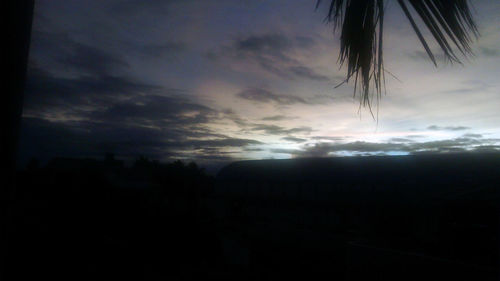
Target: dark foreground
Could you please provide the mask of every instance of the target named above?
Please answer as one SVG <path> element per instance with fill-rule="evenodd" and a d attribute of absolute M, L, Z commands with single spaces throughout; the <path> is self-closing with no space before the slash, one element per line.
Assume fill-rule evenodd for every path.
<path fill-rule="evenodd" d="M 145 161 L 134 168 L 91 162 L 75 165 L 61 164 L 43 168 L 32 167 L 20 173 L 18 179 L 19 187 L 13 204 L 7 275 L 11 280 L 49 279 L 57 280 L 282 280 L 299 278 L 311 280 L 499 280 L 499 230 L 498 195 L 500 160 L 496 155 L 455 165 L 457 158 L 426 162 L 440 164 L 431 171 L 415 169 L 415 162 L 388 162 L 381 158 L 373 160 L 378 169 L 397 170 L 395 175 L 374 177 L 346 167 L 333 185 L 329 170 L 318 172 L 318 162 L 312 166 L 304 162 L 253 162 L 233 165 L 221 172 L 216 180 L 203 174 L 196 166 L 174 165 L 163 166 Z M 373 164 L 363 162 L 353 166 L 366 168 Z M 344 168 L 350 163 L 334 163 Z M 294 188 L 298 193 L 286 193 Z"/>

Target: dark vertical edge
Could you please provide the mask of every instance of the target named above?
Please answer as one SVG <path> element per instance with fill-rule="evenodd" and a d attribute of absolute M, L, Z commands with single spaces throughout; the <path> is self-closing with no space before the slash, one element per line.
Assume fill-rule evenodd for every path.
<path fill-rule="evenodd" d="M 9 267 L 7 263 L 9 260 L 9 235 L 12 225 L 14 196 L 16 187 L 15 179 L 17 155 L 23 102 L 23 98 L 29 52 L 32 23 L 33 18 L 34 0 L 17 0 L 7 2 L 4 8 L 3 26 L 4 42 L 3 57 L 5 74 L 2 85 L 3 89 L 0 94 L 3 95 L 1 105 L 3 129 L 1 144 L 2 153 L 1 154 L 6 164 L 3 168 L 1 190 L 1 237 L 0 261 L 1 265 L 0 272 L 0 279 L 5 280 L 6 272 Z"/>

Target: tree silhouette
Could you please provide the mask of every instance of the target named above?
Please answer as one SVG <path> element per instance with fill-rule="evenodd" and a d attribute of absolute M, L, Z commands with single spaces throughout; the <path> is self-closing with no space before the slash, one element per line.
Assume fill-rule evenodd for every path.
<path fill-rule="evenodd" d="M 341 66 L 347 63 L 347 75 L 345 83 L 354 78 L 354 95 L 358 87 L 360 93 L 360 105 L 367 106 L 371 109 L 371 102 L 370 87 L 375 87 L 377 102 L 385 83 L 384 73 L 383 48 L 384 14 L 386 0 L 331 0 L 326 21 L 334 24 L 334 32 L 337 28 L 341 28 L 339 62 Z M 461 63 L 457 53 L 466 57 L 472 55 L 470 44 L 479 34 L 467 0 L 397 0 L 398 4 L 406 16 L 432 62 L 437 66 L 435 57 L 421 31 L 421 27 L 414 21 L 415 14 L 428 29 L 444 54 L 445 58 L 451 63 Z M 322 0 L 318 0 L 316 5 L 317 9 Z M 410 11 L 409 7 L 413 8 L 414 12 Z"/>

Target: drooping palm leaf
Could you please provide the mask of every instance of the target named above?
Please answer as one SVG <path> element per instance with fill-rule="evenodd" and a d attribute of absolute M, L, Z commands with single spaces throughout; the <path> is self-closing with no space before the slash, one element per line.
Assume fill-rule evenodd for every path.
<path fill-rule="evenodd" d="M 374 86 L 377 99 L 380 98 L 384 80 L 383 52 L 384 0 L 331 0 L 326 21 L 334 23 L 334 31 L 341 27 L 339 62 L 341 66 L 347 63 L 347 76 L 345 83 L 354 78 L 355 92 L 357 87 L 361 93 L 360 98 L 360 105 L 367 106 L 371 109 L 371 101 L 370 88 Z M 419 26 L 414 19 L 414 15 L 419 17 L 441 49 L 449 62 L 460 62 L 457 52 L 466 57 L 472 55 L 471 44 L 473 37 L 477 38 L 479 34 L 467 0 L 397 0 L 399 4 L 409 21 L 432 62 L 437 65 L 435 57 L 421 31 Z M 322 0 L 317 0 L 317 6 Z M 410 11 L 409 6 L 415 11 Z"/>

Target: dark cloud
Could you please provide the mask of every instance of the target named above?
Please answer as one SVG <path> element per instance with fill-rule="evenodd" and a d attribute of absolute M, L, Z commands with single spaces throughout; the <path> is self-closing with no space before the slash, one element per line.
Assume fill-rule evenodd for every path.
<path fill-rule="evenodd" d="M 380 152 L 399 151 L 403 149 L 404 145 L 399 144 L 395 143 L 376 143 L 360 141 L 355 142 L 335 144 L 323 143 L 319 144 L 315 150 L 320 151 L 325 150 L 323 151 L 336 152 L 341 151 L 362 152 Z"/>
<path fill-rule="evenodd" d="M 432 125 L 427 127 L 428 130 L 441 131 L 459 131 L 471 129 L 469 127 L 461 126 L 448 126 L 444 127 L 435 125 Z"/>
<path fill-rule="evenodd" d="M 47 32 L 35 30 L 33 33 L 31 52 L 31 56 L 43 64 L 43 67 L 48 68 L 53 72 L 58 71 L 69 73 L 76 75 L 97 76 L 112 76 L 121 73 L 129 68 L 129 65 L 125 58 L 118 53 L 110 50 L 106 50 L 75 40 L 68 33 L 60 32 Z"/>
<path fill-rule="evenodd" d="M 277 148 L 279 149 L 270 149 L 269 151 L 273 153 L 286 154 L 290 154 L 294 155 L 301 152 L 300 150 L 294 149 L 281 149 Z"/>
<path fill-rule="evenodd" d="M 423 135 L 408 135 L 404 137 L 409 138 L 411 139 L 414 138 L 422 138 L 426 136 Z"/>
<path fill-rule="evenodd" d="M 309 134 L 314 130 L 310 127 L 306 126 L 303 126 L 299 127 L 293 128 L 286 130 L 288 134 L 298 133 L 302 133 Z"/>
<path fill-rule="evenodd" d="M 244 150 L 242 151 L 249 152 L 259 152 L 264 150 L 261 148 L 252 148 L 246 147 L 242 149 Z"/>
<path fill-rule="evenodd" d="M 105 152 L 114 151 L 125 157 L 134 157 L 138 155 L 145 155 L 156 158 L 163 158 L 169 154 L 168 149 L 161 140 L 163 136 L 163 131 L 146 128 L 127 126 L 105 126 L 104 124 L 95 122 L 76 122 L 72 121 L 64 122 L 53 122 L 39 118 L 23 118 L 20 145 L 20 156 L 21 162 L 33 157 L 43 160 L 47 160 L 54 157 L 101 157 Z"/>
<path fill-rule="evenodd" d="M 477 94 L 478 92 L 482 92 L 490 90 L 492 87 L 492 85 L 483 81 L 475 79 L 470 79 L 464 81 L 460 83 L 463 86 L 456 87 L 453 89 L 442 91 L 442 93 L 447 94 Z"/>
<path fill-rule="evenodd" d="M 304 66 L 293 66 L 288 68 L 290 72 L 299 77 L 306 78 L 311 80 L 324 81 L 328 81 L 330 80 L 327 76 L 320 74 L 316 72 L 312 69 L 308 67 Z"/>
<path fill-rule="evenodd" d="M 187 50 L 188 48 L 187 44 L 183 42 L 175 42 L 167 42 L 163 44 L 153 44 L 138 46 L 136 49 L 140 55 L 151 58 L 168 57 L 179 54 Z"/>
<path fill-rule="evenodd" d="M 442 91 L 442 93 L 451 94 L 457 93 L 466 94 L 476 92 L 478 91 L 478 88 L 474 88 L 467 87 L 463 88 L 457 88 L 455 89 Z"/>
<path fill-rule="evenodd" d="M 21 162 L 25 162 L 32 157 L 45 161 L 54 157 L 101 157 L 106 152 L 114 152 L 120 157 L 127 159 L 133 159 L 139 155 L 143 155 L 153 159 L 170 160 L 179 158 L 184 159 L 198 159 L 219 161 L 218 157 L 225 155 L 224 161 L 237 151 L 231 152 L 223 151 L 229 148 L 245 148 L 249 146 L 258 145 L 262 142 L 250 139 L 233 138 L 219 134 L 214 133 L 212 138 L 206 139 L 212 135 L 204 131 L 198 132 L 190 126 L 179 126 L 173 121 L 170 127 L 158 128 L 139 126 L 129 122 L 117 123 L 111 123 L 92 121 L 68 121 L 54 122 L 39 118 L 23 118 L 20 148 L 20 156 Z"/>
<path fill-rule="evenodd" d="M 295 61 L 287 55 L 286 52 L 294 47 L 292 41 L 288 38 L 282 35 L 276 34 L 266 34 L 258 36 L 250 36 L 235 41 L 232 46 L 239 56 L 263 56 L 276 59 L 275 60 L 290 62 L 288 61 Z"/>
<path fill-rule="evenodd" d="M 500 51 L 496 49 L 487 48 L 485 47 L 481 47 L 480 50 L 481 54 L 485 56 L 486 57 L 499 57 L 500 55 Z"/>
<path fill-rule="evenodd" d="M 315 136 L 311 138 L 314 140 L 324 140 L 335 141 L 339 141 L 344 139 L 344 137 L 340 137 L 336 136 L 335 137 L 329 136 Z"/>
<path fill-rule="evenodd" d="M 295 44 L 300 48 L 304 48 L 306 49 L 314 47 L 314 46 L 316 43 L 316 41 L 312 38 L 308 36 L 296 36 L 295 39 Z"/>
<path fill-rule="evenodd" d="M 451 139 L 434 141 L 415 143 L 408 147 L 407 152 L 415 152 L 423 150 L 426 151 L 447 151 L 452 150 L 456 148 L 469 148 L 474 145 L 478 145 L 482 142 L 475 139 L 467 138 L 454 138 L 456 139 Z"/>
<path fill-rule="evenodd" d="M 491 87 L 488 85 L 479 85 L 481 86 L 469 87 L 470 86 L 459 88 L 454 88 L 456 89 L 442 91 L 442 93 L 449 94 L 473 94 L 479 92 L 481 92 L 486 90 Z"/>
<path fill-rule="evenodd" d="M 97 77 L 89 76 L 81 76 L 74 78 L 65 78 L 56 76 L 46 71 L 31 67 L 28 71 L 25 93 L 25 113 L 31 115 L 39 115 L 43 113 L 52 113 L 63 112 L 76 114 L 80 114 L 84 111 L 93 110 L 100 107 L 112 104 L 118 100 L 127 98 L 142 93 L 159 91 L 161 87 L 140 82 L 134 80 L 126 77 L 112 76 L 101 76 Z"/>
<path fill-rule="evenodd" d="M 266 103 L 273 102 L 282 105 L 288 105 L 300 103 L 307 104 L 307 102 L 302 98 L 290 95 L 281 95 L 275 94 L 265 89 L 259 88 L 249 88 L 237 93 L 237 97 L 244 99 L 257 102 Z"/>
<path fill-rule="evenodd" d="M 324 157 L 331 156 L 331 152 L 335 151 L 335 149 L 333 149 L 332 145 L 328 143 L 317 143 L 317 144 L 305 146 L 302 150 L 297 150 L 292 153 L 293 158 L 294 157 Z"/>
<path fill-rule="evenodd" d="M 296 117 L 292 117 L 281 115 L 273 115 L 275 116 L 270 116 L 262 118 L 261 120 L 266 121 L 276 121 L 289 120 L 296 119 Z"/>
<path fill-rule="evenodd" d="M 254 140 L 250 139 L 228 138 L 222 139 L 199 140 L 192 140 L 183 142 L 181 146 L 187 146 L 187 147 L 191 146 L 197 148 L 209 147 L 210 148 L 236 147 L 241 147 L 251 145 L 263 144 L 261 142 Z"/>
<path fill-rule="evenodd" d="M 297 133 L 303 133 L 308 134 L 312 132 L 312 128 L 306 126 L 287 129 L 283 127 L 275 125 L 259 124 L 253 124 L 250 129 L 252 131 L 262 131 L 266 134 L 271 135 L 287 135 Z"/>
<path fill-rule="evenodd" d="M 221 113 L 208 107 L 189 100 L 182 90 L 165 88 L 136 81 L 127 77 L 99 75 L 93 76 L 77 76 L 73 78 L 63 78 L 33 66 L 28 73 L 21 147 L 22 153 L 21 158 L 26 159 L 32 157 L 43 159 L 60 156 L 71 157 L 99 157 L 108 151 L 115 152 L 121 156 L 131 158 L 142 155 L 155 159 L 168 159 L 175 158 L 226 161 L 232 156 L 228 155 L 218 160 L 226 148 L 243 148 L 247 146 L 261 144 L 256 140 L 232 138 L 211 130 L 208 125 L 222 115 L 230 115 L 229 111 Z"/>
<path fill-rule="evenodd" d="M 307 141 L 307 139 L 300 138 L 289 136 L 287 137 L 283 137 L 282 139 L 287 141 L 299 143 L 302 143 Z"/>
<path fill-rule="evenodd" d="M 429 154 L 444 153 L 460 153 L 467 152 L 468 150 L 464 148 L 460 147 L 448 147 L 444 148 L 439 148 L 432 150 L 422 150 L 412 151 L 408 154 L 415 155 Z"/>
<path fill-rule="evenodd" d="M 99 120 L 104 120 L 107 122 L 126 122 L 144 125 L 156 125 L 158 126 L 171 123 L 175 123 L 179 125 L 207 123 L 210 120 L 216 117 L 216 112 L 210 108 L 190 101 L 182 97 L 168 96 L 164 96 L 151 94 L 149 95 L 138 95 L 124 101 L 116 103 L 102 111 L 97 111 L 91 115 L 92 119 Z"/>
<path fill-rule="evenodd" d="M 416 61 L 423 61 L 432 62 L 427 53 L 423 51 L 416 51 L 408 55 L 408 57 Z M 444 54 L 439 52 L 440 51 L 434 51 L 433 53 L 434 57 L 438 63 L 445 63 L 447 60 Z"/>
<path fill-rule="evenodd" d="M 225 59 L 240 61 L 245 61 L 257 64 L 264 70 L 272 73 L 286 79 L 306 79 L 316 81 L 326 81 L 330 80 L 328 77 L 307 66 L 302 62 L 296 59 L 296 53 L 313 48 L 316 43 L 312 38 L 305 36 L 288 37 L 281 34 L 263 34 L 261 35 L 253 35 L 241 38 L 235 40 L 229 45 L 221 47 L 219 51 L 212 51 L 207 53 L 207 57 L 212 60 Z"/>
<path fill-rule="evenodd" d="M 284 150 L 275 151 L 273 152 L 290 154 L 294 157 L 325 157 L 334 155 L 342 152 L 359 155 L 367 154 L 371 155 L 386 154 L 391 152 L 395 152 L 409 154 L 434 153 L 447 153 L 467 151 L 496 151 L 500 150 L 500 140 L 496 139 L 482 139 L 461 137 L 461 138 L 424 142 L 413 142 L 411 141 L 406 143 L 402 142 L 392 141 L 379 143 L 359 141 L 344 143 L 323 142 L 304 146 L 300 149 Z"/>
<path fill-rule="evenodd" d="M 414 140 L 407 138 L 400 138 L 397 137 L 389 139 L 389 143 L 390 142 L 402 143 L 415 142 Z"/>
<path fill-rule="evenodd" d="M 110 74 L 117 70 L 121 70 L 130 67 L 123 57 L 115 53 L 108 52 L 86 44 L 78 43 L 73 41 L 68 43 L 66 47 L 70 49 L 67 54 L 62 55 L 56 59 L 63 66 L 72 68 L 82 74 L 101 76 Z"/>
<path fill-rule="evenodd" d="M 165 94 L 172 94 L 178 91 L 174 89 L 166 89 L 153 84 L 145 83 L 123 74 L 128 70 L 129 66 L 125 59 L 116 52 L 105 50 L 74 40 L 68 33 L 60 32 L 46 32 L 35 30 L 33 34 L 33 42 L 30 65 L 28 69 L 25 93 L 25 106 L 24 111 L 26 116 L 49 118 L 86 118 L 93 112 L 116 105 L 116 103 L 135 96 L 154 93 L 161 90 Z"/>
<path fill-rule="evenodd" d="M 473 151 L 476 152 L 493 153 L 500 153 L 500 145 L 481 145 L 476 147 L 475 147 Z"/>
<path fill-rule="evenodd" d="M 248 122 L 244 119 L 242 118 L 231 109 L 226 109 L 221 112 L 222 118 L 226 118 L 234 122 L 238 127 L 243 128 L 247 127 L 248 126 Z"/>
<path fill-rule="evenodd" d="M 466 138 L 482 138 L 483 136 L 481 134 L 467 133 L 468 134 L 464 134 L 463 137 Z"/>
<path fill-rule="evenodd" d="M 183 90 L 163 87 L 139 81 L 123 74 L 128 67 L 125 59 L 114 53 L 72 40 L 68 34 L 38 33 L 35 37 L 36 54 L 30 65 L 27 78 L 23 126 L 22 157 L 36 157 L 43 159 L 59 156 L 74 157 L 99 157 L 107 151 L 115 152 L 121 156 L 131 158 L 142 155 L 155 159 L 183 158 L 219 161 L 229 161 L 234 153 L 248 146 L 261 144 L 255 140 L 229 137 L 212 130 L 207 126 L 222 115 L 245 127 L 246 122 L 231 111 L 219 112 L 196 102 L 191 101 Z M 186 48 L 183 43 L 173 42 L 160 45 L 147 45 L 139 48 L 139 52 L 152 56 L 162 56 L 169 52 L 179 52 Z M 228 148 L 239 148 L 234 152 L 224 151 Z"/>
<path fill-rule="evenodd" d="M 108 9 L 108 13 L 121 19 L 126 19 L 130 20 L 130 17 L 137 17 L 138 14 L 143 14 L 147 15 L 156 14 L 161 14 L 165 15 L 168 11 L 169 12 L 168 8 L 169 4 L 181 1 L 177 0 L 153 1 L 130 0 L 123 0 L 119 1 L 111 1 Z"/>

